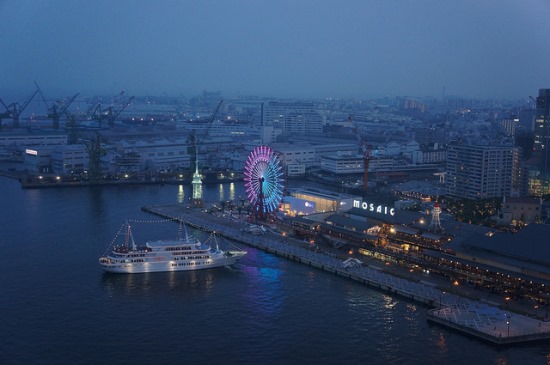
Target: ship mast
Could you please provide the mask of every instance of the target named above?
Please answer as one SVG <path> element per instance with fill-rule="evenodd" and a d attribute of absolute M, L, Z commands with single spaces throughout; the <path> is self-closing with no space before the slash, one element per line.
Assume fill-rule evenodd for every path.
<path fill-rule="evenodd" d="M 127 228 L 125 240 L 125 246 L 128 250 L 129 246 L 129 245 L 131 241 L 131 250 L 136 252 L 137 248 L 131 231 L 131 227 L 127 220 L 126 222 L 126 226 Z"/>

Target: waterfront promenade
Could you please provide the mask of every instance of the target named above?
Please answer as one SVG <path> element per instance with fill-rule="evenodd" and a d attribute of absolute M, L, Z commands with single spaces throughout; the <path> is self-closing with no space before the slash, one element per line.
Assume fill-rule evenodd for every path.
<path fill-rule="evenodd" d="M 358 282 L 392 294 L 401 296 L 428 306 L 428 320 L 489 342 L 496 344 L 509 344 L 550 339 L 550 322 L 523 314 L 528 313 L 527 308 L 503 308 L 496 302 L 486 299 L 482 301 L 469 298 L 460 294 L 456 287 L 452 292 L 431 278 L 406 277 L 396 268 L 394 274 L 380 261 L 371 260 L 355 267 L 344 267 L 343 262 L 346 259 L 333 250 L 323 249 L 269 230 L 259 234 L 252 234 L 246 228 L 250 225 L 234 217 L 222 216 L 206 213 L 198 209 L 174 204 L 169 205 L 142 207 L 143 211 L 163 217 L 181 221 L 196 228 L 206 231 L 215 232 L 220 236 L 235 242 L 239 242 Z"/>

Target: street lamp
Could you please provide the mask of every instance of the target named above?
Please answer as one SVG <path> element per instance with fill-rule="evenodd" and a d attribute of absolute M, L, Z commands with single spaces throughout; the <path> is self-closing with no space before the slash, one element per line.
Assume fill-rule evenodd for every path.
<path fill-rule="evenodd" d="M 510 322 L 511 316 L 509 314 L 505 314 L 506 318 L 507 330 L 507 337 L 511 336 L 510 335 Z"/>

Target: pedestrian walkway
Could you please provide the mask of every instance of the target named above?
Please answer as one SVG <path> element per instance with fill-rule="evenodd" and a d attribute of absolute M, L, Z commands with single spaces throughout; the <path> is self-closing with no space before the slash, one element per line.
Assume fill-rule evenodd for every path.
<path fill-rule="evenodd" d="M 307 243 L 280 235 L 276 232 L 268 231 L 262 234 L 254 235 L 241 228 L 246 227 L 246 223 L 206 213 L 179 205 L 165 205 L 163 206 L 143 207 L 142 210 L 163 217 L 181 221 L 202 230 L 216 232 L 225 238 L 267 251 L 362 283 L 424 304 L 433 308 L 428 311 L 428 320 L 497 344 L 507 344 L 546 339 L 550 339 L 550 323 L 514 312 L 502 310 L 497 306 L 464 297 L 439 288 L 427 278 L 423 280 L 414 280 L 390 274 L 386 268 L 364 265 L 346 268 L 342 259 L 333 253 L 311 249 Z"/>

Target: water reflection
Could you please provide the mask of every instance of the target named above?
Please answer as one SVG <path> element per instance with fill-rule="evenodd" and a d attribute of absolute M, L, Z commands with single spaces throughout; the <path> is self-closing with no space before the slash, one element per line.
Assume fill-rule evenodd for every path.
<path fill-rule="evenodd" d="M 105 215 L 104 198 L 104 190 L 100 187 L 93 186 L 88 189 L 89 199 L 91 207 L 92 217 L 102 217 Z"/>
<path fill-rule="evenodd" d="M 103 289 L 109 297 L 127 296 L 134 297 L 160 297 L 173 294 L 184 295 L 204 294 L 210 292 L 215 286 L 217 276 L 216 269 L 206 269 L 204 270 L 195 270 L 171 272 L 146 273 L 136 274 L 120 274 L 104 273 L 101 278 L 101 285 Z M 223 269 L 218 271 L 219 275 L 223 275 Z"/>
<path fill-rule="evenodd" d="M 384 295 L 383 297 L 384 303 L 384 307 L 387 309 L 393 309 L 398 302 L 393 297 L 388 295 Z"/>
<path fill-rule="evenodd" d="M 447 345 L 446 343 L 446 339 L 443 333 L 440 333 L 437 341 L 437 345 L 440 350 L 442 354 L 446 354 L 448 351 Z"/>
<path fill-rule="evenodd" d="M 177 198 L 177 202 L 181 204 L 183 203 L 185 198 L 185 194 L 183 185 L 179 185 L 178 188 Z"/>
<path fill-rule="evenodd" d="M 218 201 L 224 201 L 224 186 L 223 184 L 219 184 L 218 191 Z"/>
<path fill-rule="evenodd" d="M 369 308 L 375 305 L 379 302 L 379 297 L 373 295 L 369 292 L 358 290 L 353 286 L 349 286 L 346 291 L 346 301 L 349 308 L 354 311 L 360 313 L 364 312 L 368 314 L 371 310 Z"/>
<path fill-rule="evenodd" d="M 243 268 L 247 278 L 247 285 L 243 294 L 244 304 L 252 311 L 259 312 L 263 315 L 272 315 L 279 312 L 284 298 L 284 292 L 281 288 L 281 277 L 282 271 L 275 266 L 281 262 L 274 256 L 254 250 L 249 250 L 247 256 L 247 261 L 256 262 L 261 262 L 262 267 L 248 266 Z M 268 316 L 264 317 L 260 317 L 265 320 Z"/>
<path fill-rule="evenodd" d="M 235 186 L 233 182 L 232 181 L 229 185 L 229 199 L 227 200 L 234 201 L 235 199 Z"/>

